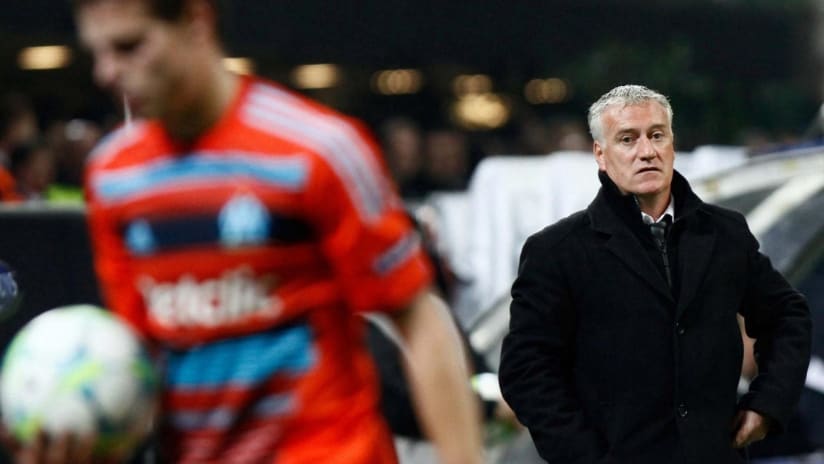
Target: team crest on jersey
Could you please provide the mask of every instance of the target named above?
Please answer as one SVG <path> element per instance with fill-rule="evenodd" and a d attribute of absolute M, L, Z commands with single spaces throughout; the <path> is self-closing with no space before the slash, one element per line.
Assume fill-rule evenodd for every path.
<path fill-rule="evenodd" d="M 271 225 L 271 216 L 263 203 L 251 194 L 241 194 L 233 197 L 224 205 L 219 214 L 218 221 L 220 240 L 222 244 L 228 247 L 235 247 L 247 245 L 257 245 L 265 242 L 269 237 Z"/>
<path fill-rule="evenodd" d="M 127 246 L 132 253 L 139 255 L 145 255 L 151 253 L 156 247 L 156 240 L 150 224 L 145 220 L 138 220 L 133 222 L 127 227 L 125 237 Z"/>

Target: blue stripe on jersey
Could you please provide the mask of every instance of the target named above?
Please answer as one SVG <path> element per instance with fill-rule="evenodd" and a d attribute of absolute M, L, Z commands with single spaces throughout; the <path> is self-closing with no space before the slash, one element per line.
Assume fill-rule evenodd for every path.
<path fill-rule="evenodd" d="M 169 351 L 167 361 L 167 383 L 173 389 L 179 390 L 216 389 L 224 387 L 254 387 L 279 374 L 294 375 L 306 372 L 316 364 L 318 355 L 314 346 L 310 329 L 306 323 L 301 323 L 258 334 L 211 343 L 184 351 Z"/>
<path fill-rule="evenodd" d="M 172 160 L 166 160 L 133 168 L 101 172 L 95 181 L 95 186 L 98 194 L 102 199 L 112 201 L 157 188 L 172 186 L 189 181 L 204 181 L 224 179 L 235 176 L 247 177 L 282 188 L 298 190 L 304 186 L 308 177 L 308 165 L 305 159 L 264 159 L 253 154 L 235 153 L 223 154 L 219 157 L 202 155 L 210 155 L 210 153 L 195 152 Z"/>

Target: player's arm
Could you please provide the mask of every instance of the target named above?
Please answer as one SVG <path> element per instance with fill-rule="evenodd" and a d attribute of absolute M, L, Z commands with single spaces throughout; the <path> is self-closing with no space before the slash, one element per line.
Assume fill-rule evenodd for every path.
<path fill-rule="evenodd" d="M 471 390 L 469 380 L 470 376 L 459 334 L 444 302 L 428 288 L 416 295 L 406 307 L 390 314 L 405 344 L 405 370 L 410 383 L 413 400 L 424 432 L 437 448 L 443 464 L 480 463 L 482 446 L 480 425 L 481 421 L 478 401 Z"/>
<path fill-rule="evenodd" d="M 444 464 L 480 463 L 482 452 L 479 403 L 471 391 L 467 363 L 457 330 L 444 304 L 430 289 L 431 268 L 420 245 L 420 240 L 391 185 L 384 166 L 380 163 L 379 148 L 365 129 L 356 122 L 325 118 L 324 123 L 335 121 L 337 131 L 331 133 L 339 149 L 329 153 L 318 152 L 306 190 L 305 209 L 312 217 L 324 251 L 349 309 L 354 313 L 383 312 L 389 314 L 404 343 L 406 375 L 411 385 L 412 399 L 423 431 L 437 447 Z"/>

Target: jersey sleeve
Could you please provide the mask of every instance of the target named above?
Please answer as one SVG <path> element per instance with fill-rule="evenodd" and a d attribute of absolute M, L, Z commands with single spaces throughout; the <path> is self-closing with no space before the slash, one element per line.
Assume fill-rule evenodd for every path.
<path fill-rule="evenodd" d="M 321 246 L 329 262 L 350 309 L 357 312 L 390 311 L 404 307 L 419 292 L 431 282 L 432 270 L 423 248 L 418 231 L 414 228 L 401 200 L 398 196 L 378 155 L 379 148 L 365 129 L 355 123 L 345 122 L 344 136 L 338 137 L 337 151 L 319 157 L 313 169 L 308 205 L 320 234 Z"/>

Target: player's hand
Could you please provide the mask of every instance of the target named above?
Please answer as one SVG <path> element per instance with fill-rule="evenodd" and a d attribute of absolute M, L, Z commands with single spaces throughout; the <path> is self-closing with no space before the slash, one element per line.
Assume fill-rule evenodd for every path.
<path fill-rule="evenodd" d="M 505 400 L 501 399 L 496 404 L 494 411 L 494 418 L 516 429 L 522 429 L 523 427 L 518 420 L 514 412 Z"/>
<path fill-rule="evenodd" d="M 740 448 L 747 446 L 766 437 L 769 430 L 770 422 L 768 418 L 752 410 L 740 410 L 737 414 L 734 421 L 733 430 L 733 447 Z"/>
<path fill-rule="evenodd" d="M 103 461 L 94 458 L 93 453 L 94 444 L 96 439 L 94 436 L 84 437 L 79 437 L 69 434 L 64 434 L 54 437 L 47 437 L 45 433 L 39 432 L 31 444 L 24 444 L 15 439 L 5 428 L 0 428 L 0 439 L 5 447 L 9 450 L 16 464 L 85 464 L 102 463 Z"/>

